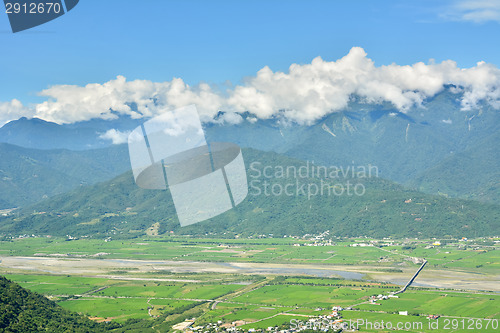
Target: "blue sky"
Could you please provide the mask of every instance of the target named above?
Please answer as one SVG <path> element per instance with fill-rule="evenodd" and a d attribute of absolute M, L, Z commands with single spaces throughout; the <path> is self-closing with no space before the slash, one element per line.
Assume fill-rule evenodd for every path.
<path fill-rule="evenodd" d="M 220 84 L 227 80 L 236 83 L 267 65 L 274 71 L 286 71 L 292 63 L 309 63 L 316 55 L 328 60 L 335 60 L 347 54 L 352 46 L 361 46 L 378 65 L 394 63 L 401 65 L 434 59 L 439 62 L 446 59 L 456 60 L 460 67 L 469 67 L 482 60 L 496 65 L 500 65 L 500 25 L 495 15 L 474 21 L 466 18 L 457 8 L 458 1 L 414 1 L 246 1 L 82 0 L 74 10 L 56 20 L 24 32 L 11 34 L 6 14 L 0 15 L 0 36 L 2 48 L 0 66 L 1 83 L 0 102 L 17 98 L 25 104 L 44 100 L 35 93 L 54 84 L 73 84 L 82 85 L 93 82 L 103 83 L 121 74 L 128 79 L 144 79 L 161 82 L 180 76 L 189 85 L 201 81 Z"/>

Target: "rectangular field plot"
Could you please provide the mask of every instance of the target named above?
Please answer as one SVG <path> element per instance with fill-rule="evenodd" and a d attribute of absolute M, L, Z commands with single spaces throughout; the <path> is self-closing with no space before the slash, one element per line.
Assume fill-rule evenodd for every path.
<path fill-rule="evenodd" d="M 97 289 L 110 283 L 116 283 L 115 281 L 101 278 L 91 278 L 71 276 L 61 275 L 32 275 L 8 274 L 5 277 L 32 291 L 46 295 L 80 295 L 91 291 Z"/>
<path fill-rule="evenodd" d="M 235 301 L 253 304 L 257 303 L 271 306 L 276 305 L 309 307 L 313 308 L 320 307 L 327 308 L 335 305 L 348 306 L 368 300 L 368 295 L 373 294 L 382 293 L 387 289 L 374 288 L 370 288 L 370 293 L 360 287 L 336 287 L 318 286 L 296 285 L 268 285 L 233 299 Z"/>
<path fill-rule="evenodd" d="M 229 323 L 239 320 L 242 320 L 246 322 L 252 322 L 262 320 L 292 309 L 291 307 L 271 307 L 256 305 L 249 305 L 229 303 L 225 303 L 218 303 L 216 309 L 212 309 L 203 316 L 203 322 L 216 322 L 219 320 Z"/>
<path fill-rule="evenodd" d="M 184 299 L 197 299 L 208 300 L 213 299 L 242 288 L 242 285 L 214 285 L 192 284 L 172 284 L 160 283 L 156 284 L 146 283 L 138 283 L 122 282 L 99 292 L 98 295 L 107 296 L 143 297 L 163 298 Z"/>
<path fill-rule="evenodd" d="M 57 303 L 66 309 L 87 315 L 91 317 L 97 317 L 105 319 L 111 319 L 117 321 L 124 321 L 130 318 L 149 318 L 147 299 L 117 298 L 119 299 L 105 298 L 80 298 L 82 299 L 63 301 Z"/>
<path fill-rule="evenodd" d="M 500 300 L 500 295 L 493 294 L 489 295 L 482 294 L 460 293 L 441 291 L 420 291 L 410 290 L 402 294 L 399 294 L 397 299 L 393 298 L 386 300 L 378 301 L 379 305 L 364 304 L 357 306 L 361 310 L 384 311 L 388 312 L 397 311 L 409 311 L 410 313 L 421 314 L 446 315 L 451 316 L 481 318 L 495 318 L 500 319 L 500 307 L 498 307 Z"/>

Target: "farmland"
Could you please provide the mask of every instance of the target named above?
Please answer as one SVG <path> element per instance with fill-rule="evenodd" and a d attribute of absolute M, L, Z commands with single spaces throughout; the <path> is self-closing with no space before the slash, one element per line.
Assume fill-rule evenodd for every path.
<path fill-rule="evenodd" d="M 237 262 L 341 265 L 372 265 L 390 267 L 402 263 L 410 263 L 404 258 L 413 257 L 427 258 L 433 267 L 463 270 L 480 268 L 485 273 L 500 270 L 500 253 L 492 241 L 487 239 L 470 242 L 453 241 L 439 246 L 429 246 L 436 240 L 413 240 L 385 241 L 366 239 L 342 239 L 326 244 L 322 238 L 317 239 L 313 237 L 291 238 L 237 239 L 211 239 L 174 236 L 164 236 L 104 241 L 100 239 L 68 239 L 56 237 L 33 237 L 0 241 L 0 256 L 36 256 L 77 257 L 119 259 L 165 260 L 215 262 Z M 352 246 L 367 243 L 372 246 Z"/>
<path fill-rule="evenodd" d="M 326 278 L 288 277 L 271 276 L 264 278 L 257 276 L 241 276 L 239 281 L 232 276 L 218 274 L 212 277 L 217 281 L 233 281 L 228 283 L 211 283 L 207 281 L 199 282 L 178 282 L 138 281 L 70 276 L 17 274 L 6 277 L 29 289 L 43 294 L 59 303 L 64 308 L 85 314 L 96 320 L 111 320 L 124 323 L 129 319 L 149 319 L 191 305 L 197 305 L 203 309 L 203 314 L 196 318 L 197 325 L 204 325 L 220 321 L 228 323 L 242 321 L 246 323 L 242 328 L 259 328 L 290 323 L 292 319 L 307 321 L 310 317 L 329 314 L 331 306 L 352 307 L 352 310 L 342 312 L 345 319 L 364 319 L 421 322 L 427 323 L 426 314 L 463 318 L 500 319 L 500 311 L 494 305 L 500 303 L 500 295 L 486 292 L 478 293 L 428 289 L 420 290 L 413 288 L 396 298 L 383 301 L 378 306 L 368 302 L 370 295 L 385 294 L 398 289 L 396 285 Z M 398 316 L 397 311 L 409 311 L 409 316 Z"/>
<path fill-rule="evenodd" d="M 28 289 L 42 294 L 55 301 L 64 308 L 84 314 L 96 321 L 112 321 L 124 324 L 139 321 L 143 327 L 170 328 L 175 324 L 192 317 L 196 318 L 193 326 L 239 324 L 241 329 L 258 329 L 301 322 L 330 314 L 333 306 L 342 307 L 343 322 L 379 321 L 422 324 L 424 328 L 406 329 L 410 332 L 420 332 L 430 323 L 428 315 L 439 316 L 441 326 L 432 332 L 449 332 L 443 327 L 445 319 L 484 320 L 498 320 L 500 296 L 496 291 L 498 270 L 498 246 L 492 240 L 456 241 L 437 244 L 435 240 L 396 240 L 386 241 L 363 239 L 326 240 L 309 238 L 293 239 L 209 239 L 172 236 L 122 240 L 83 239 L 69 240 L 62 238 L 32 237 L 0 241 L 0 274 Z M 373 295 L 387 295 L 398 290 L 418 267 L 412 258 L 426 257 L 429 263 L 415 285 L 396 297 L 375 302 L 370 300 Z M 366 325 L 358 328 L 363 332 L 381 332 Z M 491 332 L 496 331 L 491 327 L 480 331 Z M 407 315 L 399 315 L 399 311 L 408 311 Z"/>

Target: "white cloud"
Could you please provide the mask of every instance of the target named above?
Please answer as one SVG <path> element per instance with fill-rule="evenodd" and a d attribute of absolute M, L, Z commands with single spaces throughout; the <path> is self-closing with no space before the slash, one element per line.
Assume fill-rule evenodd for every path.
<path fill-rule="evenodd" d="M 197 104 L 199 109 L 202 113 L 219 108 L 221 97 L 214 93 L 207 84 L 201 84 L 193 88 L 185 84 L 182 79 L 174 79 L 169 82 L 162 82 L 158 83 L 145 80 L 126 81 L 125 77 L 119 76 L 115 79 L 102 84 L 89 84 L 83 87 L 71 85 L 57 85 L 44 90 L 38 94 L 48 97 L 48 100 L 36 106 L 36 116 L 51 121 L 59 123 L 68 123 L 96 118 L 110 119 L 116 117 L 116 113 L 129 115 L 134 118 L 149 117 L 162 113 L 166 109 L 177 108 L 191 104 Z M 131 103 L 135 103 L 137 107 L 137 112 L 130 107 Z"/>
<path fill-rule="evenodd" d="M 227 112 L 217 117 L 217 120 L 216 120 L 212 122 L 223 124 L 233 124 L 233 125 L 242 123 L 243 122 L 243 118 L 240 114 L 233 112 Z"/>
<path fill-rule="evenodd" d="M 33 111 L 23 105 L 18 99 L 13 99 L 9 102 L 0 102 L 0 127 L 9 121 L 17 119 L 24 116 L 29 117 L 33 116 Z"/>
<path fill-rule="evenodd" d="M 119 144 L 126 143 L 128 139 L 128 137 L 130 133 L 129 131 L 122 132 L 118 130 L 114 129 L 111 129 L 100 135 L 99 138 L 112 141 L 112 144 Z"/>
<path fill-rule="evenodd" d="M 467 110 L 474 108 L 482 101 L 500 109 L 500 71 L 496 66 L 482 62 L 471 68 L 459 68 L 455 62 L 450 60 L 439 63 L 419 63 L 403 66 L 395 64 L 377 67 L 361 47 L 353 47 L 347 55 L 336 61 L 327 61 L 317 56 L 310 64 L 292 64 L 287 72 L 274 72 L 266 66 L 243 83 L 222 93 L 205 83 L 190 87 L 179 78 L 164 82 L 153 82 L 146 80 L 128 81 L 122 76 L 103 84 L 89 84 L 85 86 L 57 85 L 42 91 L 40 95 L 48 97 L 46 101 L 34 107 L 35 111 L 27 110 L 18 101 L 0 104 L 3 109 L 9 109 L 6 114 L 12 116 L 26 111 L 27 114 L 58 123 L 68 123 L 96 118 L 113 118 L 120 114 L 126 114 L 136 118 L 155 116 L 169 110 L 195 103 L 203 122 L 212 121 L 220 109 L 227 112 L 218 120 L 229 123 L 238 123 L 242 121 L 240 113 L 247 111 L 262 119 L 278 116 L 284 121 L 294 121 L 300 123 L 311 123 L 327 114 L 341 110 L 347 106 L 354 96 L 367 103 L 389 102 L 402 112 L 425 104 L 426 99 L 435 95 L 444 89 L 445 84 L 458 86 L 452 91 L 460 94 L 462 109 Z M 137 111 L 129 106 L 133 104 L 137 105 Z"/>
<path fill-rule="evenodd" d="M 500 100 L 500 70 L 494 66 L 480 62 L 477 66 L 467 69 L 458 68 L 454 61 L 445 61 L 438 64 L 431 62 L 430 64 L 418 63 L 411 66 L 401 66 L 394 64 L 376 67 L 372 60 L 368 58 L 362 48 L 354 47 L 344 58 L 331 62 L 326 61 L 318 57 L 313 60 L 311 64 L 290 66 L 289 73 L 273 72 L 267 67 L 261 70 L 243 86 L 239 86 L 234 89 L 227 101 L 228 108 L 241 112 L 247 110 L 262 118 L 274 116 L 278 110 L 284 110 L 284 114 L 290 119 L 302 123 L 308 123 L 320 118 L 329 113 L 337 111 L 346 107 L 352 96 L 357 95 L 364 101 L 370 103 L 390 102 L 401 111 L 405 112 L 413 106 L 420 106 L 426 99 L 435 95 L 444 89 L 444 84 L 452 84 L 462 87 L 463 94 L 462 105 L 463 109 L 475 108 L 480 100 L 485 100 L 497 108 Z"/>
<path fill-rule="evenodd" d="M 460 1 L 454 1 L 451 6 L 448 7 L 442 16 L 449 19 L 459 21 L 466 21 L 478 23 L 482 23 L 492 21 L 500 22 L 500 0 L 462 0 Z"/>

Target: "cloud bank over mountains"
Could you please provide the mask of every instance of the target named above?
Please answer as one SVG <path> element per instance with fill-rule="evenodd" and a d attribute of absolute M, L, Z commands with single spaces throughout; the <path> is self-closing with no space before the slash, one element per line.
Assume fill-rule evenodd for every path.
<path fill-rule="evenodd" d="M 12 99 L 11 101 L 5 102 L 0 101 L 0 126 L 7 122 L 11 120 L 17 119 L 23 116 L 29 116 L 29 117 L 33 116 L 34 112 L 28 108 L 23 105 L 20 101 L 16 99 Z"/>
<path fill-rule="evenodd" d="M 471 68 L 459 68 L 454 61 L 449 60 L 438 63 L 431 61 L 427 64 L 420 62 L 412 65 L 402 66 L 395 64 L 377 67 L 361 47 L 353 47 L 347 55 L 336 61 L 327 61 L 317 56 L 310 64 L 292 64 L 287 72 L 274 72 L 268 67 L 264 67 L 242 84 L 224 91 L 204 83 L 189 87 L 180 77 L 164 82 L 152 82 L 148 80 L 127 81 L 123 75 L 102 84 L 93 83 L 85 86 L 67 85 L 56 85 L 39 92 L 48 100 L 32 106 L 25 106 L 16 99 L 6 102 L 0 102 L 0 124 L 22 116 L 35 117 L 58 123 L 70 123 L 98 118 L 111 119 L 121 115 L 129 115 L 134 118 L 150 117 L 177 108 L 192 104 L 196 104 L 203 120 L 210 121 L 221 110 L 227 112 L 222 120 L 233 124 L 243 120 L 238 114 L 247 111 L 264 120 L 279 115 L 287 120 L 303 124 L 312 123 L 330 113 L 343 110 L 354 97 L 365 103 L 376 103 L 388 102 L 404 113 L 413 107 L 424 107 L 426 99 L 436 95 L 447 85 L 454 85 L 463 110 L 473 109 L 481 102 L 486 102 L 495 108 L 500 109 L 500 69 L 493 65 L 482 62 Z"/>

